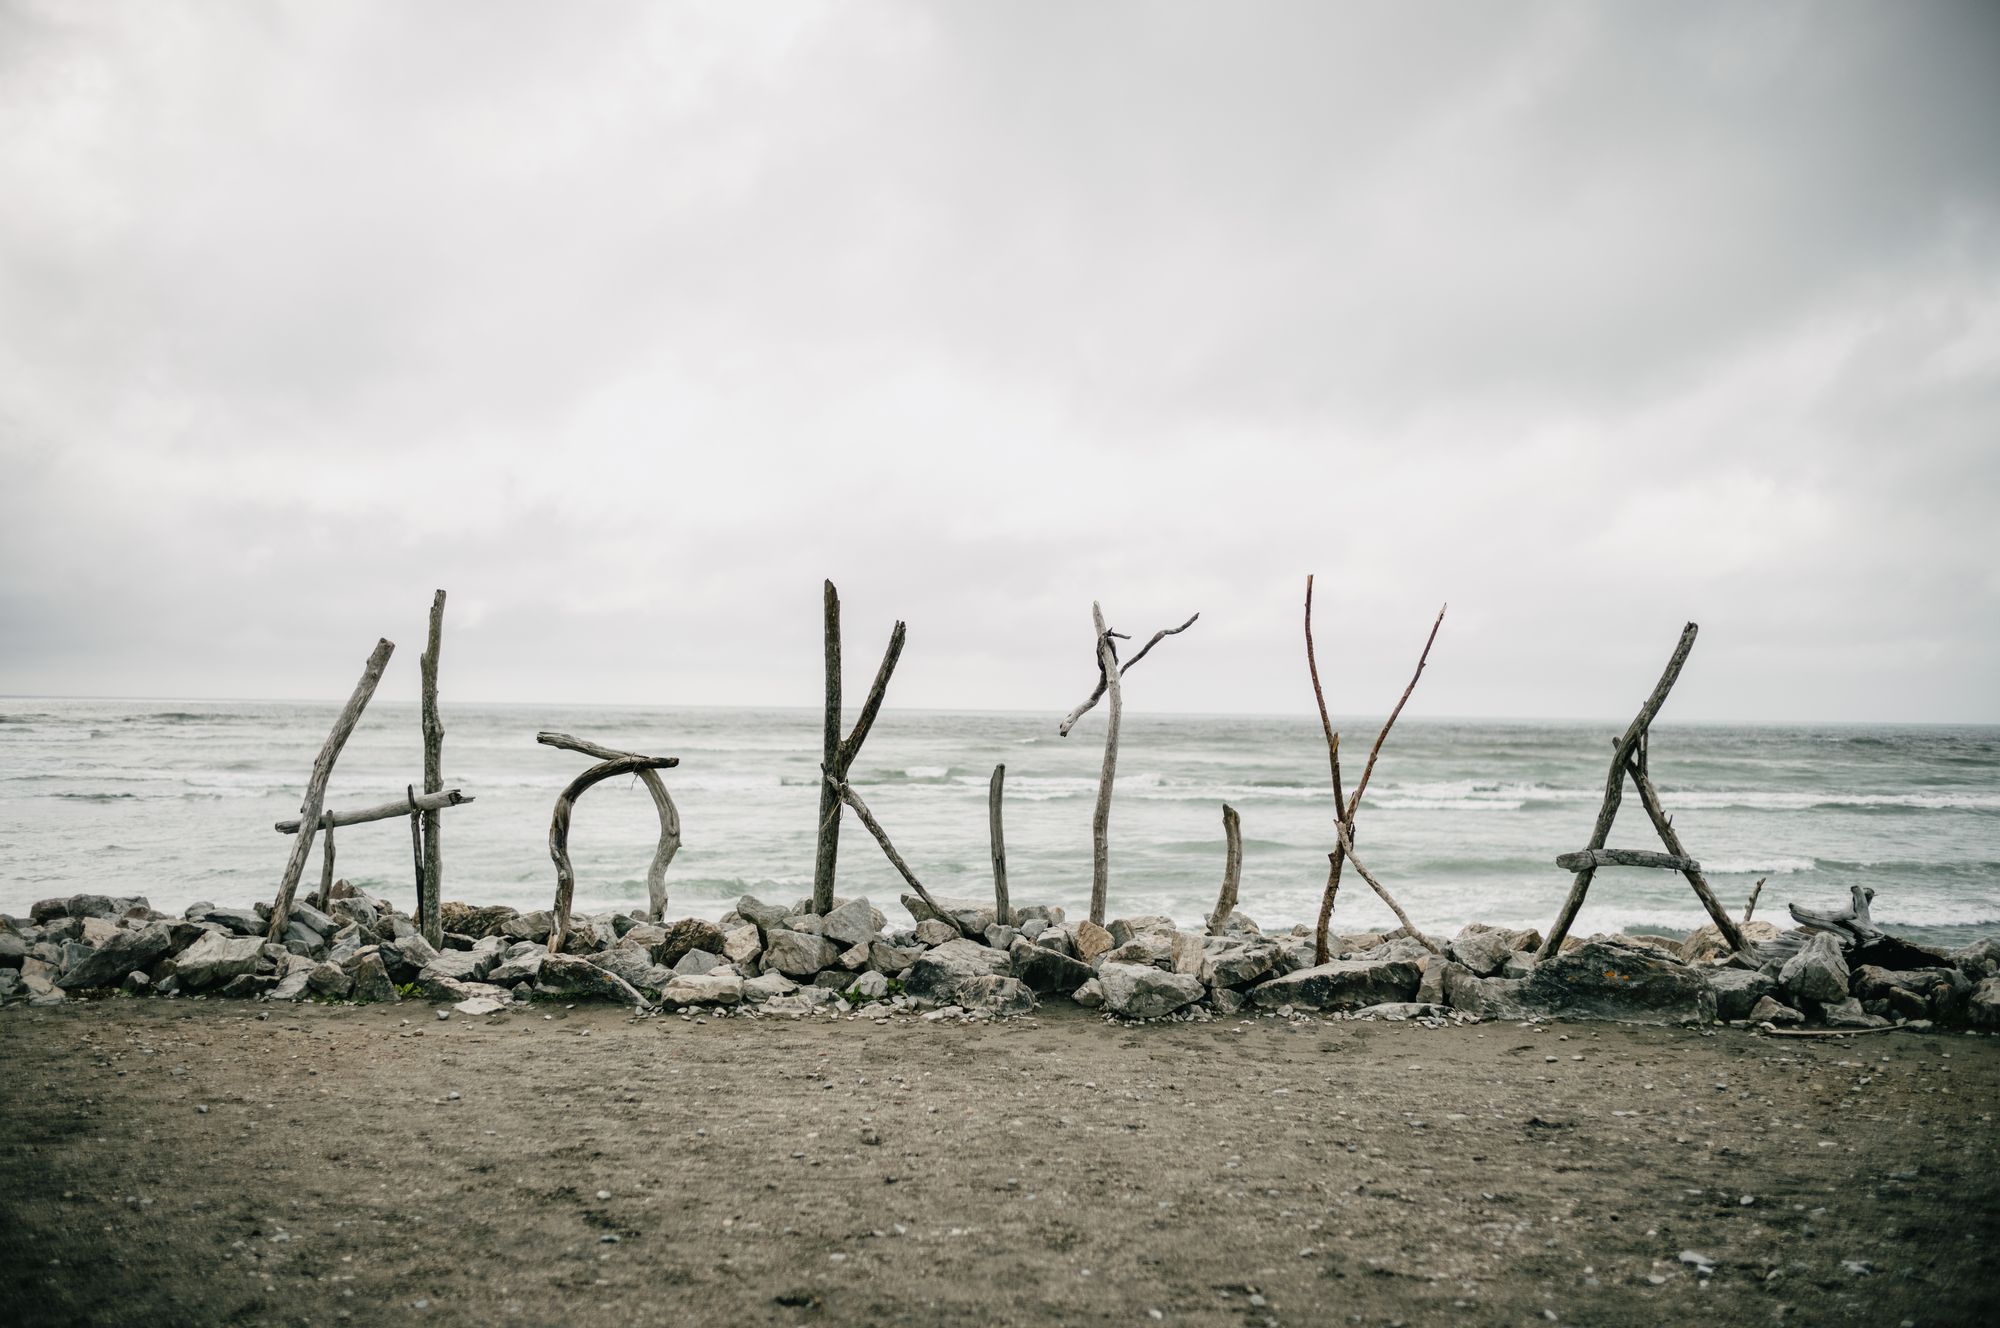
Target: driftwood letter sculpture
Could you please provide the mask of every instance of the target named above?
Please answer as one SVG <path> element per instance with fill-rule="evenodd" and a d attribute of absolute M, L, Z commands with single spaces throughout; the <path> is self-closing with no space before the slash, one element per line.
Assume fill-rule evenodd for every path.
<path fill-rule="evenodd" d="M 1092 611 L 1095 631 L 1094 652 L 1100 674 L 1095 690 L 1059 724 L 1059 735 L 1066 737 L 1078 720 L 1108 694 L 1108 718 L 1098 794 L 1093 819 L 1093 879 L 1089 920 L 1100 926 L 1104 924 L 1108 891 L 1108 826 L 1111 796 L 1115 774 L 1122 705 L 1121 678 L 1165 637 L 1183 632 L 1199 618 L 1198 612 L 1177 627 L 1158 631 L 1129 661 L 1119 664 L 1115 642 L 1131 638 L 1108 629 L 1099 603 L 1093 602 Z"/>
<path fill-rule="evenodd" d="M 906 625 L 896 621 L 884 656 L 854 728 L 842 738 L 842 681 L 840 603 L 835 585 L 828 579 L 824 584 L 825 705 L 823 723 L 822 781 L 814 875 L 813 912 L 823 915 L 832 909 L 841 812 L 848 772 L 879 713 L 887 686 L 905 642 Z"/>
<path fill-rule="evenodd" d="M 574 801 L 596 783 L 623 774 L 637 774 L 652 793 L 661 819 L 660 840 L 648 874 L 649 904 L 657 921 L 665 909 L 664 871 L 680 845 L 678 812 L 655 771 L 678 766 L 677 757 L 654 757 L 610 749 L 560 733 L 541 732 L 537 742 L 597 758 L 599 763 L 588 768 L 567 785 L 556 800 L 550 831 L 550 853 L 557 870 L 555 921 L 549 940 L 550 953 L 560 952 L 568 936 L 575 877 L 566 846 Z"/>
<path fill-rule="evenodd" d="M 1307 578 L 1304 627 L 1309 671 L 1328 749 L 1336 825 L 1337 847 L 1329 853 L 1330 868 L 1315 929 L 1315 964 L 1329 962 L 1329 928 L 1344 861 L 1351 862 L 1372 890 L 1388 905 L 1406 931 L 1434 953 L 1442 953 L 1442 948 L 1415 926 L 1400 904 L 1359 860 L 1354 851 L 1355 817 L 1387 735 L 1410 697 L 1424 669 L 1445 612 L 1442 607 L 1425 644 L 1411 680 L 1378 733 L 1359 782 L 1350 798 L 1344 798 L 1339 753 L 1339 734 L 1332 728 L 1318 672 L 1312 631 L 1313 576 Z"/>
<path fill-rule="evenodd" d="M 1602 804 L 1588 846 L 1580 852 L 1559 855 L 1556 865 L 1575 874 L 1571 889 L 1537 956 L 1543 958 L 1557 953 L 1585 898 L 1596 869 L 1605 866 L 1632 866 L 1681 871 L 1731 948 L 1741 953 L 1746 946 L 1741 931 L 1715 897 L 1695 860 L 1688 856 L 1663 807 L 1647 769 L 1648 728 L 1668 696 L 1693 646 L 1699 627 L 1688 622 L 1658 683 L 1626 731 L 1612 743 L 1614 750 Z M 1629 775 L 1667 853 L 1604 847 L 1621 802 L 1624 783 Z"/>

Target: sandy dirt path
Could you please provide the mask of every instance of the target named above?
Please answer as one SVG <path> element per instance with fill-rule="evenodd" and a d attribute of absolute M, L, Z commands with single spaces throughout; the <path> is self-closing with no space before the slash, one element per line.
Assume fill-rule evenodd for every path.
<path fill-rule="evenodd" d="M 263 1008 L 249 1003 L 109 1001 L 0 1015 L 0 1211 L 7 1251 L 0 1321 L 15 1324 L 1363 1324 L 1991 1323 L 2000 1283 L 2000 1043 L 1983 1037 L 1894 1034 L 1818 1041 L 1603 1026 L 1218 1023 L 1126 1028 L 1069 1010 L 1001 1024 L 653 1018 L 588 1007 L 439 1022 L 428 1006 Z"/>

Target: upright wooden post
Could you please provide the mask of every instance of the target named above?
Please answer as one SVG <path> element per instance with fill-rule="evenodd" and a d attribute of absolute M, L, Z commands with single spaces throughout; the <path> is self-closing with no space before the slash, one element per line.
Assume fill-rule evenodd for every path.
<path fill-rule="evenodd" d="M 1238 900 L 1242 854 L 1239 814 L 1225 802 L 1222 806 L 1222 817 L 1226 843 L 1225 872 L 1215 908 L 1208 922 L 1208 935 L 1220 935 L 1234 911 Z"/>
<path fill-rule="evenodd" d="M 1005 767 L 1003 763 L 996 765 L 989 783 L 989 815 L 991 856 L 993 865 L 996 908 L 996 922 L 1004 926 L 1013 925 L 1013 915 L 1009 900 L 1002 821 L 1002 796 Z"/>
<path fill-rule="evenodd" d="M 840 603 L 835 585 L 827 578 L 823 588 L 824 674 L 824 705 L 822 743 L 822 769 L 837 780 L 845 779 L 837 767 L 842 718 L 842 677 Z M 814 910 L 822 915 L 831 909 L 842 805 L 836 785 L 821 780 L 820 799 L 813 891 Z"/>
<path fill-rule="evenodd" d="M 327 787 L 335 763 L 377 686 L 395 647 L 388 639 L 379 639 L 354 690 L 341 711 L 314 764 L 301 808 L 299 832 L 294 842 L 273 905 L 267 938 L 282 943 L 297 887 L 318 831 Z"/>
<path fill-rule="evenodd" d="M 424 793 L 435 794 L 443 791 L 441 750 L 444 733 L 438 706 L 438 674 L 446 591 L 437 589 L 431 606 L 427 648 L 420 658 L 422 719 L 424 751 Z M 418 921 L 426 941 L 436 948 L 442 947 L 441 892 L 442 857 L 441 842 L 441 809 L 432 808 L 422 812 L 421 823 L 423 849 L 418 904 Z"/>
<path fill-rule="evenodd" d="M 1096 630 L 1100 667 L 1103 671 L 1108 709 L 1105 743 L 1098 793 L 1093 813 L 1093 870 L 1089 920 L 1100 927 L 1104 924 L 1108 905 L 1108 826 L 1122 712 L 1122 691 L 1119 666 L 1114 645 L 1098 603 L 1093 602 L 1093 619 Z"/>

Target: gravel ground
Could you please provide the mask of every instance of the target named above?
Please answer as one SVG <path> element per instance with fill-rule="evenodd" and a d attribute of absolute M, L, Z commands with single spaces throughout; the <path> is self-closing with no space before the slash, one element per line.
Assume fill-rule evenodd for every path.
<path fill-rule="evenodd" d="M 0 1321 L 12 1324 L 1333 1324 L 1990 1324 L 2000 1280 L 2000 1169 L 1994 1125 L 2000 1044 L 1985 1036 L 1891 1034 L 1818 1040 L 1603 1025 L 1454 1027 L 1272 1020 L 1124 1027 L 1069 1009 L 1000 1024 L 648 1017 L 582 1006 L 440 1022 L 430 1008 L 111 1000 L 0 1014 L 0 1219 L 7 1237 Z"/>

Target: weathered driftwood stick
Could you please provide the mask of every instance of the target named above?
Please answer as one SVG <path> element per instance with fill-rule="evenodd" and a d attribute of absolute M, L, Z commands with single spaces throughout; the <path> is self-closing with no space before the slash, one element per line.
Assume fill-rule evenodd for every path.
<path fill-rule="evenodd" d="M 1239 815 L 1234 809 L 1226 803 L 1221 806 L 1226 847 L 1224 876 L 1214 911 L 1209 920 L 1208 933 L 1212 935 L 1220 934 L 1236 906 L 1240 883 L 1242 852 Z"/>
<path fill-rule="evenodd" d="M 318 821 L 322 831 L 335 826 L 348 826 L 404 816 L 411 812 L 407 797 L 363 809 L 351 811 L 325 810 Z M 454 788 L 416 796 L 419 811 L 433 812 L 445 808 L 475 801 L 473 796 L 463 794 L 462 790 Z M 275 822 L 274 829 L 281 834 L 296 834 L 301 826 L 298 817 Z"/>
<path fill-rule="evenodd" d="M 421 692 L 421 722 L 424 751 L 424 791 L 427 796 L 442 791 L 442 744 L 444 733 L 438 705 L 438 676 L 446 592 L 439 588 L 435 592 L 430 612 L 427 648 L 420 658 Z M 417 921 L 427 942 L 436 948 L 444 944 L 440 906 L 442 873 L 441 808 L 431 807 L 422 810 L 423 859 L 420 872 Z"/>
<path fill-rule="evenodd" d="M 1118 666 L 1115 646 L 1098 603 L 1093 601 L 1093 619 L 1097 634 L 1097 645 L 1103 685 L 1109 698 L 1104 754 L 1101 766 L 1099 790 L 1093 812 L 1093 873 L 1089 920 L 1100 927 L 1104 924 L 1108 900 L 1108 826 L 1117 759 L 1117 748 L 1122 712 L 1121 670 Z"/>
<path fill-rule="evenodd" d="M 1339 733 L 1332 727 L 1317 668 L 1311 618 L 1314 577 L 1309 574 L 1306 585 L 1304 629 L 1310 676 L 1329 754 L 1330 776 L 1333 789 L 1337 836 L 1347 817 L 1339 758 Z M 1330 959 L 1329 930 L 1342 870 L 1343 852 L 1337 847 L 1329 856 L 1329 873 L 1315 927 L 1315 964 L 1324 964 Z"/>
<path fill-rule="evenodd" d="M 878 715 L 905 642 L 907 625 L 900 620 L 895 623 L 884 655 L 855 724 L 845 738 L 841 738 L 842 702 L 840 606 L 836 588 L 830 580 L 824 583 L 825 681 L 825 713 L 823 719 L 823 768 L 843 784 Z M 815 860 L 813 910 L 822 915 L 831 910 L 836 873 L 841 799 L 832 789 L 823 785 Z"/>
<path fill-rule="evenodd" d="M 426 868 L 426 853 L 422 824 L 424 813 L 418 806 L 414 785 L 407 785 L 407 803 L 412 840 L 414 876 L 420 901 L 422 897 Z M 440 910 L 433 908 L 432 917 L 440 916 Z"/>
<path fill-rule="evenodd" d="M 655 922 L 663 919 L 667 902 L 666 871 L 682 843 L 678 810 L 656 769 L 642 767 L 636 774 L 653 799 L 660 822 L 660 831 L 653 859 L 647 873 L 649 915 Z M 591 756 L 600 760 L 618 760 L 639 754 L 616 750 L 563 733 L 545 731 L 538 734 L 537 741 L 542 744 Z"/>
<path fill-rule="evenodd" d="M 1742 920 L 1745 924 L 1750 921 L 1763 887 L 1768 878 L 1760 878 L 1755 884 L 1746 903 Z"/>
<path fill-rule="evenodd" d="M 1701 864 L 1691 859 L 1652 851 L 1616 849 L 1597 849 L 1559 855 L 1555 860 L 1557 866 L 1574 873 L 1588 867 L 1625 866 L 1663 869 L 1676 871 L 1699 870 Z"/>
<path fill-rule="evenodd" d="M 1677 868 L 1689 883 L 1720 932 L 1735 952 L 1745 951 L 1746 944 L 1740 929 L 1713 893 L 1699 867 L 1687 854 L 1642 763 L 1628 761 L 1628 771 L 1640 795 L 1641 802 L 1662 841 L 1671 855 L 1685 863 Z"/>
<path fill-rule="evenodd" d="M 323 809 L 326 789 L 334 764 L 379 683 L 395 645 L 386 639 L 380 639 L 367 661 L 357 685 L 338 716 L 312 768 L 299 820 L 305 828 L 293 844 L 273 905 L 267 936 L 270 940 L 283 941 L 295 892 L 301 877 Z"/>
<path fill-rule="evenodd" d="M 1005 764 L 996 764 L 989 785 L 989 817 L 991 854 L 993 866 L 997 922 L 1002 925 L 1013 925 L 1014 918 L 1009 899 L 1002 820 L 1002 800 Z"/>
<path fill-rule="evenodd" d="M 322 826 L 323 846 L 323 862 L 321 882 L 318 890 L 311 900 L 315 908 L 325 911 L 330 901 L 330 894 L 334 879 L 335 855 L 334 827 L 330 822 Z"/>
<path fill-rule="evenodd" d="M 575 877 L 567 850 L 567 839 L 574 803 L 582 793 L 603 780 L 648 769 L 672 768 L 678 764 L 678 758 L 628 755 L 602 762 L 587 769 L 570 782 L 559 795 L 554 808 L 549 838 L 551 856 L 557 870 L 556 919 L 549 940 L 549 952 L 559 953 L 568 936 Z"/>
<path fill-rule="evenodd" d="M 837 797 L 853 810 L 878 843 L 888 860 L 935 916 L 949 922 L 965 936 L 972 935 L 957 917 L 940 906 L 898 853 L 884 830 L 852 786 L 844 781 L 835 781 L 829 771 L 825 778 L 835 789 Z"/>
<path fill-rule="evenodd" d="M 1074 726 L 1106 693 L 1108 686 L 1108 675 L 1101 677 L 1096 688 L 1088 698 L 1065 717 L 1059 725 L 1059 736 L 1066 736 Z M 1121 665 L 1118 671 L 1120 676 L 1131 669 L 1164 638 L 1187 630 L 1200 616 L 1196 613 L 1180 626 L 1158 631 L 1132 658 Z M 1111 634 L 1119 639 L 1130 639 L 1116 633 Z"/>
<path fill-rule="evenodd" d="M 1688 622 L 1655 688 L 1623 735 L 1616 741 L 1603 800 L 1587 849 L 1603 849 L 1621 802 L 1627 761 L 1670 692 L 1690 652 L 1699 627 Z M 1540 959 L 1556 954 L 1586 896 L 1595 868 L 1587 865 L 1576 873 L 1569 894 L 1537 954 Z"/>
<path fill-rule="evenodd" d="M 1404 929 L 1415 939 L 1435 954 L 1443 954 L 1443 947 L 1417 928 L 1399 903 L 1360 861 L 1355 854 L 1349 827 L 1343 823 L 1339 827 L 1342 851 L 1364 880 L 1393 912 Z"/>

